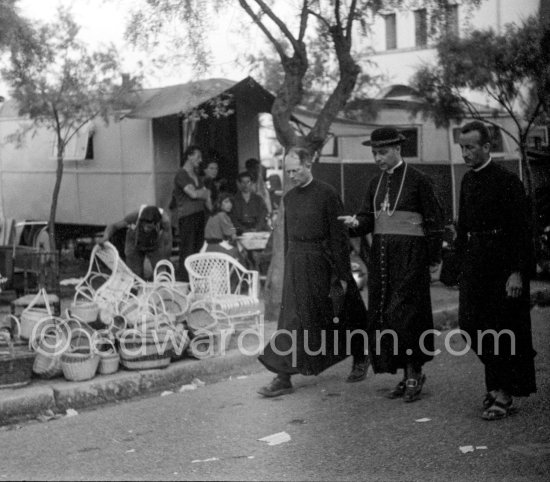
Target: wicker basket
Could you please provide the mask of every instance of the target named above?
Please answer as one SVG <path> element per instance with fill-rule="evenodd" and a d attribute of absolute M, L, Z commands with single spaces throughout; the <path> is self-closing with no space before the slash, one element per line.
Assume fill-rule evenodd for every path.
<path fill-rule="evenodd" d="M 61 357 L 61 364 L 64 377 L 70 381 L 81 381 L 88 380 L 94 377 L 97 371 L 100 359 L 93 344 L 91 335 L 85 330 L 81 328 L 76 328 L 72 333 L 82 333 L 89 338 L 89 347 L 81 346 L 74 351 L 70 352 L 65 352 Z"/>
<path fill-rule="evenodd" d="M 33 330 L 40 320 L 48 316 L 52 316 L 52 310 L 49 304 L 47 292 L 42 288 L 31 301 L 27 307 L 22 312 L 20 318 L 20 337 L 24 339 L 29 340 L 32 336 Z M 45 308 L 34 307 L 41 298 L 45 301 Z"/>
<path fill-rule="evenodd" d="M 215 320 L 215 325 L 208 329 L 200 328 L 194 331 L 190 345 L 187 350 L 189 356 L 200 359 L 221 355 L 225 354 L 229 348 L 230 342 L 235 332 L 235 328 L 229 318 L 225 313 L 218 311 L 210 311 L 209 316 Z"/>
<path fill-rule="evenodd" d="M 136 330 L 119 331 L 120 360 L 121 364 L 126 368 L 131 370 L 157 368 L 161 368 L 169 365 L 173 351 L 173 345 L 174 333 L 167 331 L 150 332 L 140 333 Z"/>
<path fill-rule="evenodd" d="M 0 388 L 14 388 L 27 385 L 31 381 L 33 366 L 36 354 L 29 351 L 26 344 L 22 346 L 13 346 L 6 352 L 0 347 Z"/>
<path fill-rule="evenodd" d="M 127 359 L 121 356 L 120 361 L 123 367 L 129 370 L 144 370 L 149 369 L 164 368 L 169 365 L 171 361 L 171 357 L 166 357 L 160 358 L 157 356 L 153 356 L 149 358 L 145 357 L 142 357 L 138 359 Z"/>
<path fill-rule="evenodd" d="M 31 382 L 32 371 L 35 355 L 28 347 L 28 343 L 20 341 L 20 324 L 16 317 L 12 315 L 7 316 L 16 322 L 15 324 L 18 329 L 18 333 L 4 343 L 0 343 L 0 388 L 14 388 L 26 385 Z"/>
<path fill-rule="evenodd" d="M 99 373 L 105 375 L 114 373 L 118 371 L 120 363 L 120 356 L 116 353 L 112 353 L 110 354 L 100 354 L 99 368 L 98 369 Z"/>
<path fill-rule="evenodd" d="M 30 341 L 32 348 L 36 351 L 36 355 L 33 366 L 33 372 L 43 378 L 54 378 L 62 375 L 63 373 L 61 362 L 61 356 L 69 348 L 69 328 L 64 320 L 54 317 L 43 319 L 37 327 L 37 338 Z"/>
<path fill-rule="evenodd" d="M 195 302 L 191 308 L 191 311 L 187 315 L 186 319 L 190 330 L 194 331 L 207 330 L 214 330 L 217 324 L 217 319 L 202 301 Z"/>
<path fill-rule="evenodd" d="M 93 301 L 89 301 L 75 300 L 70 306 L 71 315 L 75 317 L 83 322 L 88 323 L 92 323 L 96 321 L 98 317 L 99 311 L 99 307 L 97 303 Z"/>
<path fill-rule="evenodd" d="M 100 358 L 98 370 L 100 374 L 110 374 L 114 373 L 118 370 L 120 361 L 120 357 L 116 350 L 114 343 L 109 339 L 102 339 L 98 342 L 101 344 L 107 344 L 112 345 L 110 349 L 106 351 L 99 350 L 98 354 Z"/>
<path fill-rule="evenodd" d="M 118 333 L 119 349 L 121 357 L 126 359 L 139 358 L 145 356 L 152 356 L 162 357 L 164 353 L 171 352 L 173 348 L 173 342 L 175 335 L 171 330 L 155 331 L 149 331 L 141 333 L 134 329 L 122 331 Z"/>
<path fill-rule="evenodd" d="M 173 348 L 171 355 L 171 361 L 177 361 L 187 357 L 187 350 L 189 346 L 190 342 L 190 335 L 185 324 L 179 324 L 176 326 L 174 339 Z"/>

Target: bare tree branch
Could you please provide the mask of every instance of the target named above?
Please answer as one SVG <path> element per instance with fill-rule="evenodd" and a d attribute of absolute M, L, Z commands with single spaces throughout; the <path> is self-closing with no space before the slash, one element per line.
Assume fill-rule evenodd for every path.
<path fill-rule="evenodd" d="M 240 5 L 262 31 L 275 48 L 277 51 L 281 59 L 287 58 L 287 54 L 282 46 L 275 38 L 267 27 L 263 23 L 260 19 L 258 15 L 254 12 L 248 3 L 244 0 L 239 0 Z"/>
<path fill-rule="evenodd" d="M 351 39 L 353 22 L 354 21 L 356 8 L 357 0 L 352 0 L 349 11 L 349 14 L 345 31 L 345 36 L 347 39 Z"/>
<path fill-rule="evenodd" d="M 308 18 L 308 0 L 304 0 L 303 5 L 301 10 L 301 14 L 300 25 L 299 34 L 298 38 L 299 42 L 302 42 L 304 38 L 307 26 Z"/>
<path fill-rule="evenodd" d="M 308 9 L 308 13 L 316 17 L 321 21 L 324 23 L 328 30 L 330 27 L 330 23 L 320 14 L 310 9 Z"/>
<path fill-rule="evenodd" d="M 296 39 L 288 29 L 286 25 L 271 9 L 263 0 L 255 0 L 265 14 L 276 24 L 283 34 L 290 42 L 295 50 L 299 52 L 300 48 L 299 42 Z M 245 0 L 239 0 L 240 4 L 243 5 L 243 3 L 247 5 Z"/>

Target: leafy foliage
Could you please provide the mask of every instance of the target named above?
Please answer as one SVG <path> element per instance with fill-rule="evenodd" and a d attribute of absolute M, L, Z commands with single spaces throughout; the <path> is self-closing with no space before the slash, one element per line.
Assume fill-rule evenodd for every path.
<path fill-rule="evenodd" d="M 55 246 L 54 232 L 57 203 L 63 171 L 63 160 L 65 148 L 71 139 L 90 121 L 98 116 L 108 122 L 110 113 L 115 109 L 123 107 L 125 96 L 138 84 L 138 80 L 125 76 L 123 82 L 117 54 L 113 46 L 104 51 L 88 52 L 87 46 L 78 39 L 79 28 L 67 9 L 59 8 L 57 21 L 51 24 L 45 24 L 18 34 L 11 39 L 10 65 L 2 70 L 2 75 L 11 87 L 11 95 L 18 103 L 20 115 L 29 117 L 33 122 L 26 130 L 44 127 L 55 132 L 57 139 L 57 171 L 50 212 L 49 229 L 51 245 Z"/>
<path fill-rule="evenodd" d="M 468 101 L 464 94 L 466 89 L 484 93 L 516 119 L 531 124 L 547 109 L 550 93 L 550 70 L 548 66 L 549 49 L 544 47 L 544 42 L 548 42 L 549 29 L 532 16 L 522 25 L 507 25 L 503 34 L 497 35 L 493 30 L 473 31 L 468 37 L 461 39 L 454 37 L 444 38 L 438 45 L 438 66 L 425 65 L 418 70 L 413 80 L 413 85 L 420 93 L 429 107 L 429 112 L 439 125 L 446 125 L 451 119 L 460 120 L 466 115 L 480 117 L 475 105 Z"/>
<path fill-rule="evenodd" d="M 454 37 L 444 38 L 438 45 L 438 62 L 436 66 L 424 66 L 416 73 L 413 84 L 425 101 L 427 108 L 425 114 L 433 117 L 438 125 L 448 125 L 451 119 L 459 121 L 467 116 L 496 126 L 508 134 L 516 144 L 520 153 L 528 194 L 532 198 L 533 226 L 535 230 L 539 222 L 536 193 L 533 188 L 533 176 L 527 152 L 527 140 L 530 129 L 534 124 L 547 122 L 550 111 L 550 24 L 534 17 L 530 17 L 520 25 L 509 24 L 500 36 L 491 30 L 473 31 L 468 37 L 461 39 Z M 470 102 L 464 94 L 465 90 L 484 93 L 512 118 L 516 126 L 515 133 L 500 126 L 496 116 L 492 119 L 482 114 L 476 105 Z"/>
<path fill-rule="evenodd" d="M 10 46 L 14 37 L 18 35 L 20 36 L 28 32 L 29 26 L 27 20 L 21 16 L 17 7 L 18 0 L 0 0 L 0 52 Z"/>

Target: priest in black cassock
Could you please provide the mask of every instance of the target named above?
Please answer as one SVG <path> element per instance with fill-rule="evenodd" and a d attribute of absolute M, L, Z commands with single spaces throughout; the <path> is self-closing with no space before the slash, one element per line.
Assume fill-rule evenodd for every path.
<path fill-rule="evenodd" d="M 430 292 L 431 272 L 436 270 L 440 262 L 443 230 L 443 214 L 430 179 L 422 173 L 403 161 L 401 154 L 401 145 L 405 138 L 394 127 L 383 127 L 373 131 L 370 140 L 362 143 L 371 147 L 375 161 L 382 172 L 369 183 L 366 196 L 360 211 L 355 216 L 342 216 L 341 220 L 349 227 L 352 236 L 361 236 L 372 232 L 373 238 L 368 269 L 369 316 L 368 329 L 369 357 L 375 373 L 395 373 L 399 369 L 403 369 L 403 379 L 388 394 L 388 398 L 399 398 L 407 402 L 418 400 L 426 378 L 422 371 L 423 364 L 433 358 L 434 335 Z"/>
<path fill-rule="evenodd" d="M 308 151 L 301 148 L 291 148 L 285 158 L 285 170 L 294 187 L 284 196 L 285 263 L 282 302 L 277 330 L 258 359 L 276 376 L 269 385 L 261 388 L 258 392 L 265 397 L 274 397 L 292 392 L 291 375 L 299 373 L 305 375 L 316 375 L 348 356 L 353 355 L 352 370 L 346 381 L 355 382 L 365 379 L 368 367 L 365 330 L 367 318 L 365 306 L 351 272 L 349 237 L 347 231 L 338 219 L 343 212 L 343 206 L 339 196 L 331 186 L 313 178 L 311 171 L 312 160 Z"/>
<path fill-rule="evenodd" d="M 514 396 L 526 396 L 536 391 L 534 356 L 531 334 L 529 277 L 531 253 L 531 241 L 528 203 L 522 183 L 516 175 L 492 161 L 490 156 L 491 138 L 488 129 L 482 122 L 475 121 L 465 125 L 461 130 L 459 141 L 465 163 L 470 169 L 462 180 L 456 245 L 461 267 L 459 282 L 459 325 L 465 337 L 484 365 L 487 392 L 483 401 L 483 419 L 496 420 L 504 418 L 510 413 Z"/>

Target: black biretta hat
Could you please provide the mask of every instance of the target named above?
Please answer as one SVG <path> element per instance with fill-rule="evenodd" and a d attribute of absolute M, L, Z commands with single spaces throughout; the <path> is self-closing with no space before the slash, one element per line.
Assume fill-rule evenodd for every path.
<path fill-rule="evenodd" d="M 376 129 L 372 132 L 370 140 L 362 142 L 362 145 L 375 147 L 379 147 L 395 145 L 400 144 L 406 139 L 398 130 L 392 127 L 384 127 Z"/>

